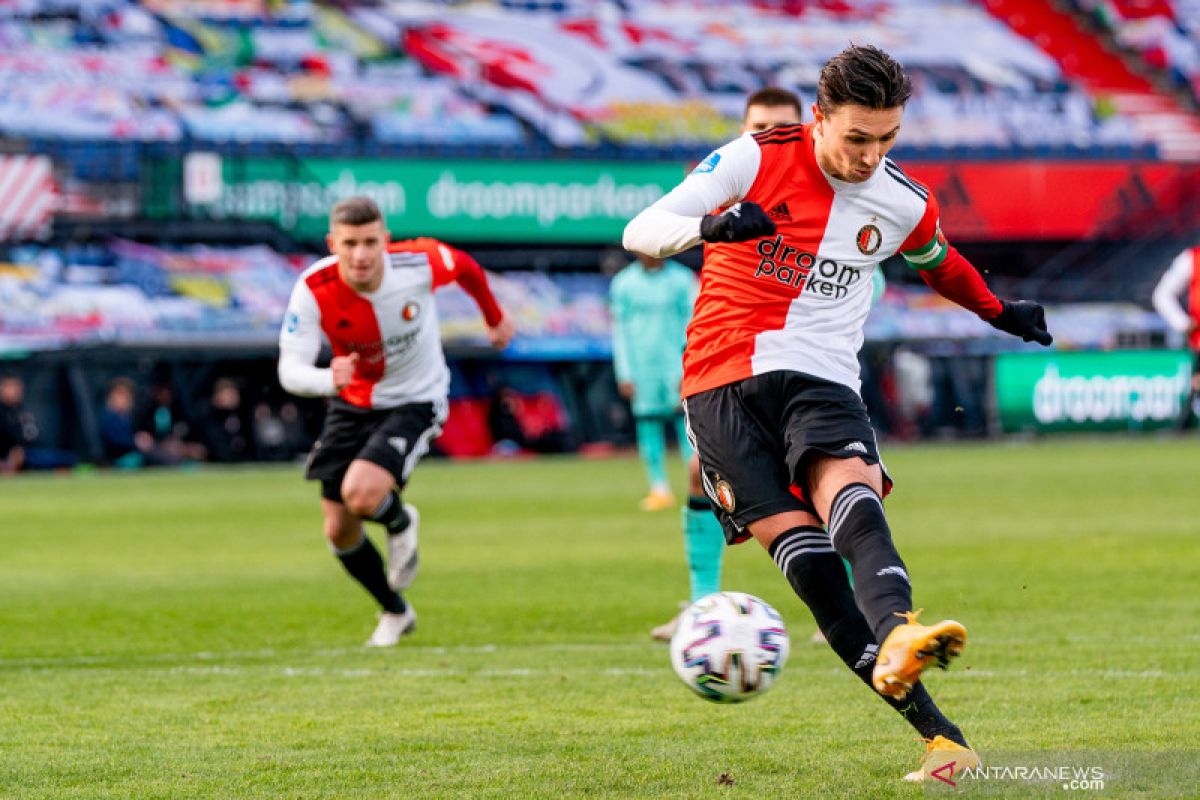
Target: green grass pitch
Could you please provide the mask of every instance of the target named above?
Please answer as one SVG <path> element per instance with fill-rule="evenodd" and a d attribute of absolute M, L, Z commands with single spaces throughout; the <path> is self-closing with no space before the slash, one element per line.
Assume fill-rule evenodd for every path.
<path fill-rule="evenodd" d="M 295 467 L 12 479 L 0 484 L 0 798 L 490 798 L 639 797 L 668 798 L 922 797 L 927 790 L 898 781 L 922 752 L 910 729 L 821 646 L 808 643 L 812 621 L 763 551 L 751 542 L 728 551 L 723 587 L 759 594 L 783 613 L 793 639 L 792 655 L 775 690 L 744 706 L 713 706 L 690 694 L 671 672 L 666 649 L 647 635 L 687 594 L 678 511 L 647 515 L 636 508 L 645 484 L 636 460 L 549 459 L 503 463 L 423 463 L 407 496 L 423 510 L 421 574 L 408 596 L 420 614 L 417 634 L 388 652 L 361 648 L 375 621 L 369 597 L 345 577 L 321 539 L 317 491 Z M 953 669 L 929 676 L 929 689 L 984 755 L 1009 752 L 1175 753 L 1200 761 L 1200 600 L 1200 440 L 1099 440 L 884 449 L 897 486 L 886 508 L 927 618 L 955 617 L 967 625 L 971 644 Z M 1200 786 L 1172 795 L 1162 786 L 1090 796 L 1200 797 Z"/>

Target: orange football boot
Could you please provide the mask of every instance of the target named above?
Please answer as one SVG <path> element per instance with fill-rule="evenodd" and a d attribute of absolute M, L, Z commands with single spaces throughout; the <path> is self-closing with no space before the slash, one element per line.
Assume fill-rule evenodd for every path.
<path fill-rule="evenodd" d="M 923 608 L 913 612 L 897 613 L 907 620 L 892 630 L 882 644 L 873 670 L 872 683 L 878 693 L 903 701 L 926 667 L 934 664 L 945 670 L 951 658 L 959 656 L 965 647 L 967 634 L 963 625 L 951 619 L 927 626 L 916 621 Z"/>

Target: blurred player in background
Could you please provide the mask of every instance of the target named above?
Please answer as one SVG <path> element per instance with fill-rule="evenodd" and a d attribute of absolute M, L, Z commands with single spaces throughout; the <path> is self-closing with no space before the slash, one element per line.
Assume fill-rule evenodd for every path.
<path fill-rule="evenodd" d="M 1176 425 L 1179 431 L 1190 429 L 1196 422 L 1195 406 L 1200 388 L 1200 247 L 1187 248 L 1175 258 L 1156 286 L 1153 295 L 1153 303 L 1155 308 L 1173 330 L 1183 335 L 1193 355 L 1193 368 L 1189 392 Z M 1182 298 L 1186 298 L 1186 305 L 1180 302 Z"/>
<path fill-rule="evenodd" d="M 960 770 L 979 763 L 959 728 L 942 714 L 918 679 L 925 668 L 945 664 L 965 647 L 966 628 L 950 620 L 927 626 L 917 622 L 908 572 L 894 545 L 881 502 L 890 485 L 859 390 L 858 352 L 872 292 L 871 272 L 898 251 L 932 288 L 1005 332 L 1048 346 L 1051 342 L 1041 305 L 999 300 L 941 233 L 937 200 L 886 157 L 897 137 L 912 85 L 898 62 L 874 47 L 853 46 L 831 59 L 821 71 L 813 124 L 781 126 L 738 139 L 710 154 L 681 185 L 630 221 L 623 238 L 626 249 L 662 258 L 706 241 L 701 287 L 684 354 L 683 405 L 708 497 L 719 506 L 728 543 L 757 539 L 810 609 L 836 654 L 928 740 L 921 769 L 905 777 L 920 781 L 952 759 Z M 839 555 L 851 562 L 854 580 L 852 589 Z"/>
<path fill-rule="evenodd" d="M 686 559 L 689 571 L 690 603 L 719 590 L 725 539 L 718 520 L 713 514 L 713 508 L 704 491 L 700 475 L 700 460 L 688 449 L 688 499 L 683 511 L 682 525 Z M 801 99 L 793 92 L 777 87 L 766 87 L 751 94 L 746 101 L 741 129 L 743 134 L 759 132 L 784 124 L 796 124 L 802 121 Z M 651 637 L 661 641 L 670 641 L 679 624 L 679 613 L 651 630 Z M 688 316 L 690 320 L 694 294 L 688 306 Z M 682 377 L 682 364 L 677 369 Z M 675 396 L 679 395 L 677 382 Z"/>
<path fill-rule="evenodd" d="M 443 353 L 433 291 L 455 281 L 473 297 L 484 315 L 490 342 L 503 349 L 514 335 L 514 326 L 494 299 L 483 271 L 470 255 L 428 238 L 391 243 L 380 210 L 370 198 L 358 197 L 340 201 L 332 210 L 327 241 L 332 255 L 315 263 L 302 274 L 293 291 L 280 335 L 279 381 L 286 390 L 301 396 L 332 396 L 322 432 L 308 459 L 307 478 L 320 481 L 325 537 L 348 573 L 370 593 L 382 609 L 378 624 L 366 645 L 374 647 L 392 646 L 415 627 L 416 613 L 400 594 L 412 583 L 417 566 L 418 513 L 399 495 L 446 418 L 449 374 Z M 363 519 L 380 523 L 388 534 L 388 569 L 363 529 Z M 330 342 L 334 354 L 329 368 L 316 367 L 322 335 Z"/>
<path fill-rule="evenodd" d="M 644 511 L 658 511 L 674 506 L 675 502 L 666 473 L 666 427 L 675 426 L 682 456 L 686 459 L 692 454 L 686 443 L 679 390 L 682 378 L 682 356 L 687 326 L 699 283 L 690 269 L 678 262 L 641 256 L 614 276 L 610 289 L 614 367 L 619 393 L 631 403 L 635 424 L 637 447 L 647 474 L 649 493 L 639 504 Z"/>
<path fill-rule="evenodd" d="M 801 101 L 798 95 L 788 90 L 777 87 L 766 87 L 749 95 L 746 100 L 741 128 L 742 133 L 755 133 L 765 131 L 780 125 L 799 124 L 802 120 L 803 114 Z"/>

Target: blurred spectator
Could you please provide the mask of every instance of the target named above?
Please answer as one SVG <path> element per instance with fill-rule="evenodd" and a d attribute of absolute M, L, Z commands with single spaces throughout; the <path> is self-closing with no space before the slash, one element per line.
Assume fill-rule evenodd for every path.
<path fill-rule="evenodd" d="M 231 463 L 250 460 L 254 457 L 254 430 L 243 405 L 240 389 L 235 381 L 228 378 L 220 378 L 214 383 L 211 396 L 200 416 L 200 424 L 209 460 L 221 463 Z"/>
<path fill-rule="evenodd" d="M 254 409 L 254 423 L 253 428 L 255 457 L 260 460 L 269 461 L 288 461 L 309 450 L 300 411 L 294 403 L 286 400 L 276 412 L 268 402 L 259 402 Z"/>
<path fill-rule="evenodd" d="M 176 464 L 185 461 L 203 461 L 206 454 L 203 444 L 193 441 L 190 435 L 190 427 L 180 411 L 171 385 L 165 381 L 158 381 L 151 389 L 147 401 L 137 415 L 137 436 L 144 434 L 153 442 L 152 449 L 159 453 L 165 463 Z"/>
<path fill-rule="evenodd" d="M 136 430 L 134 414 L 135 400 L 135 383 L 127 377 L 116 377 L 110 383 L 98 421 L 104 463 L 118 468 L 133 469 L 145 466 L 157 466 L 165 463 L 155 451 L 153 437 L 147 432 Z"/>
<path fill-rule="evenodd" d="M 922 421 L 927 417 L 934 402 L 934 391 L 931 361 L 926 356 L 904 347 L 896 348 L 892 361 L 896 401 L 894 407 L 895 417 L 893 434 L 899 438 L 916 439 L 920 435 Z"/>
<path fill-rule="evenodd" d="M 66 451 L 36 446 L 40 433 L 35 417 L 24 405 L 25 387 L 22 379 L 14 375 L 0 376 L 0 474 L 11 474 L 21 470 L 51 469 L 75 466 L 77 459 L 75 455 Z"/>

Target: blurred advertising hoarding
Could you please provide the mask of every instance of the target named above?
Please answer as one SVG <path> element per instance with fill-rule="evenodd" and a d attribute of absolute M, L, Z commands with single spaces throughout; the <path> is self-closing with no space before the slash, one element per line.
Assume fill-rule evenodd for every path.
<path fill-rule="evenodd" d="M 1087 352 L 1001 353 L 994 358 L 994 373 L 996 407 L 1003 432 L 1139 431 L 1172 428 L 1187 397 L 1193 357 L 1186 351 L 1162 350 L 1116 350 Z"/>
<path fill-rule="evenodd" d="M 326 234 L 328 209 L 337 200 L 357 194 L 371 195 L 380 204 L 394 237 L 431 236 L 459 242 L 611 244 L 619 241 L 626 221 L 681 182 L 692 164 L 656 161 L 406 159 L 260 158 L 193 153 L 166 172 L 175 175 L 183 191 L 175 192 L 162 184 L 146 187 L 146 214 L 158 218 L 199 215 L 211 219 L 271 220 L 301 240 L 319 241 Z M 927 184 L 940 203 L 943 229 L 955 241 L 1040 240 L 1137 237 L 1152 228 L 1162 236 L 1200 226 L 1200 205 L 1195 202 L 1194 187 L 1200 183 L 1200 165 L 1129 161 L 1047 161 L 951 162 L 913 161 L 905 167 L 913 178 Z"/>

